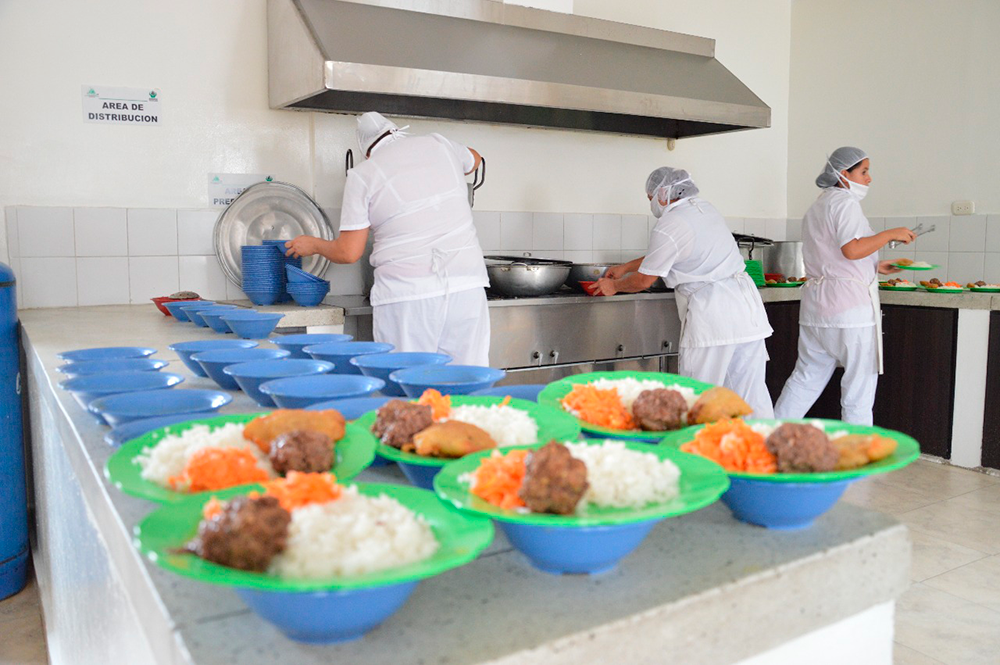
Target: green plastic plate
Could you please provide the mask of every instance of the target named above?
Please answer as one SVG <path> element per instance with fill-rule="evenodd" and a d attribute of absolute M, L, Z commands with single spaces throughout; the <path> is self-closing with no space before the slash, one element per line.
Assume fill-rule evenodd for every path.
<path fill-rule="evenodd" d="M 565 413 L 560 400 L 570 393 L 576 384 L 585 384 L 602 378 L 611 380 L 629 378 L 640 380 L 654 380 L 663 383 L 668 387 L 676 385 L 692 388 L 696 394 L 700 394 L 714 386 L 697 380 L 673 374 L 651 372 L 617 371 L 615 372 L 597 372 L 574 375 L 549 384 L 539 394 L 537 403 L 555 408 Z M 662 432 L 650 432 L 638 430 L 620 430 L 597 426 L 571 416 L 576 419 L 583 431 L 612 438 L 633 439 L 641 441 L 658 441 L 662 436 Z"/>
<path fill-rule="evenodd" d="M 770 420 L 766 419 L 745 420 L 748 424 L 761 423 L 771 425 L 778 425 L 782 423 L 799 423 L 814 424 L 820 421 L 828 434 L 843 431 L 853 434 L 875 434 L 896 440 L 898 445 L 893 454 L 881 460 L 856 469 L 830 472 L 757 474 L 740 472 L 727 472 L 730 477 L 752 479 L 780 483 L 797 483 L 830 482 L 857 478 L 891 471 L 904 467 L 918 458 L 920 452 L 918 443 L 911 437 L 900 432 L 877 427 L 854 425 L 834 420 L 804 419 Z M 660 445 L 673 449 L 679 449 L 681 445 L 694 440 L 696 433 L 705 425 L 700 425 L 687 428 L 671 433 L 662 440 Z"/>
<path fill-rule="evenodd" d="M 1000 288 L 980 287 L 973 287 L 968 290 L 973 292 L 986 293 L 1000 293 Z"/>
<path fill-rule="evenodd" d="M 792 288 L 801 287 L 806 282 L 802 281 L 803 282 L 794 282 L 776 283 L 770 284 L 766 283 L 765 286 L 769 288 Z"/>
<path fill-rule="evenodd" d="M 204 583 L 287 592 L 362 588 L 403 583 L 429 577 L 472 561 L 493 540 L 494 530 L 489 520 L 460 512 L 441 502 L 432 492 L 403 485 L 385 484 L 357 484 L 360 493 L 367 496 L 388 495 L 426 519 L 439 543 L 439 550 L 430 558 L 403 566 L 353 577 L 318 579 L 284 579 L 271 574 L 242 571 L 206 561 L 192 554 L 175 552 L 195 535 L 202 516 L 202 507 L 211 497 L 228 498 L 261 489 L 259 485 L 250 485 L 218 492 L 189 495 L 174 503 L 162 506 L 146 517 L 135 528 L 135 546 L 146 556 L 160 567 Z"/>
<path fill-rule="evenodd" d="M 903 286 L 881 285 L 880 283 L 879 288 L 880 290 L 893 291 L 916 291 L 919 287 L 915 285 L 913 286 Z"/>
<path fill-rule="evenodd" d="M 920 287 L 925 291 L 929 293 L 942 293 L 951 294 L 962 293 L 966 291 L 966 288 L 944 287 L 936 288 L 932 288 Z"/>
<path fill-rule="evenodd" d="M 220 416 L 206 419 L 200 419 L 173 425 L 153 431 L 123 444 L 116 453 L 108 459 L 105 469 L 105 474 L 109 481 L 126 494 L 162 503 L 176 502 L 186 498 L 211 494 L 211 492 L 191 493 L 173 491 L 141 477 L 141 468 L 136 459 L 142 451 L 155 445 L 166 436 L 179 433 L 199 424 L 208 425 L 214 429 L 229 423 L 246 423 L 264 413 Z M 331 470 L 339 481 L 349 480 L 373 462 L 376 441 L 373 435 L 366 429 L 355 424 L 347 423 L 345 436 L 335 446 L 336 460 Z"/>
<path fill-rule="evenodd" d="M 508 405 L 526 412 L 536 421 L 538 428 L 538 440 L 544 443 L 554 439 L 560 441 L 571 441 L 580 438 L 581 429 L 574 418 L 560 409 L 555 409 L 526 400 L 512 398 Z M 423 456 L 413 453 L 405 452 L 377 441 L 376 453 L 380 456 L 393 461 L 423 466 L 443 466 L 453 460 Z M 481 396 L 451 395 L 451 403 L 455 406 L 467 405 L 490 406 L 501 403 L 504 398 L 495 396 Z M 377 411 L 372 411 L 359 417 L 355 423 L 369 432 L 377 417 Z"/>
<path fill-rule="evenodd" d="M 460 477 L 477 469 L 481 460 L 493 451 L 482 451 L 447 464 L 434 478 L 434 488 L 440 498 L 463 510 L 502 521 L 522 524 L 559 527 L 574 526 L 582 527 L 626 524 L 676 516 L 698 510 L 716 501 L 729 487 L 729 481 L 723 469 L 714 463 L 695 455 L 691 455 L 674 449 L 637 442 L 615 441 L 625 445 L 628 449 L 653 454 L 660 458 L 672 461 L 680 470 L 679 495 L 667 503 L 651 504 L 641 508 L 608 508 L 589 505 L 585 514 L 565 515 L 542 514 L 502 509 L 470 493 L 467 485 Z M 540 448 L 544 443 L 528 446 L 514 446 L 503 450 Z M 599 440 L 587 440 L 588 445 L 597 445 L 604 442 Z"/>
<path fill-rule="evenodd" d="M 892 267 L 902 270 L 922 271 L 926 271 L 939 268 L 939 265 L 930 265 L 926 267 L 916 267 L 896 264 L 894 263 Z"/>

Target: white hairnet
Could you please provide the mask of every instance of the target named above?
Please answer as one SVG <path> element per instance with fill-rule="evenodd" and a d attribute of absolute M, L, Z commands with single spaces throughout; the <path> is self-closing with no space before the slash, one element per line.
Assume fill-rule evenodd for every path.
<path fill-rule="evenodd" d="M 692 197 L 697 195 L 700 190 L 692 181 L 689 174 L 686 170 L 663 166 L 653 171 L 648 177 L 646 183 L 646 190 L 647 196 L 652 196 L 660 189 L 667 190 L 658 198 L 667 203 L 672 200 Z"/>
<path fill-rule="evenodd" d="M 358 144 L 362 157 L 366 157 L 374 142 L 387 132 L 398 131 L 398 126 L 377 112 L 367 112 L 359 117 L 356 133 Z"/>
<path fill-rule="evenodd" d="M 821 188 L 836 187 L 841 180 L 840 172 L 850 169 L 868 157 L 867 153 L 858 148 L 847 146 L 836 149 L 829 157 L 823 171 L 815 180 L 816 185 Z"/>

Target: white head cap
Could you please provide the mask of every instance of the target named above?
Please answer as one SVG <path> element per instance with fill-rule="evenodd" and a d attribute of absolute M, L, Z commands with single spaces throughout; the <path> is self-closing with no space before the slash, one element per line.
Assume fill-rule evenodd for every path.
<path fill-rule="evenodd" d="M 686 170 L 673 168 L 664 166 L 656 169 L 648 176 L 645 187 L 647 195 L 651 197 L 660 192 L 659 199 L 667 203 L 672 200 L 693 197 L 699 193 L 699 188 L 694 184 Z"/>
<path fill-rule="evenodd" d="M 868 157 L 867 153 L 858 148 L 847 146 L 836 149 L 829 157 L 823 171 L 815 180 L 816 185 L 821 188 L 827 188 L 836 187 L 842 178 L 841 171 L 850 169 Z"/>
<path fill-rule="evenodd" d="M 356 133 L 358 145 L 363 157 L 367 157 L 371 148 L 376 141 L 388 132 L 398 131 L 398 126 L 377 112 L 367 112 L 359 117 Z"/>

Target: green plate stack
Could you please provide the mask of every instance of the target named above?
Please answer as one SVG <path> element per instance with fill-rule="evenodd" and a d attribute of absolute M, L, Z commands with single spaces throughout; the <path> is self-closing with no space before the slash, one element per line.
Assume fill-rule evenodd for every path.
<path fill-rule="evenodd" d="M 746 272 L 750 275 L 757 287 L 765 287 L 765 280 L 763 268 L 761 262 L 757 260 L 745 260 Z"/>

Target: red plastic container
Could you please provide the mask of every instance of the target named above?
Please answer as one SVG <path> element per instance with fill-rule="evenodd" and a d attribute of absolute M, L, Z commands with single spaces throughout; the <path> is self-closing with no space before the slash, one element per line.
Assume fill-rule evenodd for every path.
<path fill-rule="evenodd" d="M 171 316 L 169 310 L 163 306 L 164 303 L 182 301 L 190 301 L 192 302 L 202 300 L 201 298 L 182 298 L 160 297 L 150 299 L 165 316 Z"/>

